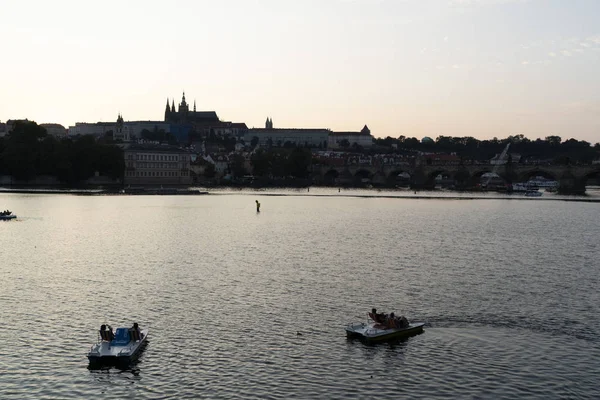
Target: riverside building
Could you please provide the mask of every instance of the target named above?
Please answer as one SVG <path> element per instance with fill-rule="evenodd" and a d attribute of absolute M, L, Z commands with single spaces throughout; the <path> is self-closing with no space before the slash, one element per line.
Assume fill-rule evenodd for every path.
<path fill-rule="evenodd" d="M 286 128 L 274 128 L 272 119 L 267 118 L 264 128 L 250 128 L 244 138 L 246 143 L 251 143 L 254 137 L 258 139 L 258 145 L 264 147 L 272 146 L 281 147 L 287 144 L 291 144 L 295 146 L 301 146 L 321 148 L 326 148 L 327 146 L 329 135 L 331 131 L 327 129 Z"/>
<path fill-rule="evenodd" d="M 125 169 L 123 181 L 125 185 L 152 185 L 156 186 L 165 185 L 186 185 L 192 182 L 190 172 L 191 152 L 175 146 L 144 144 L 126 144 L 123 146 L 125 162 Z"/>
<path fill-rule="evenodd" d="M 331 132 L 329 136 L 328 144 L 328 148 L 333 149 L 338 149 L 342 147 L 342 143 L 346 140 L 350 147 L 355 144 L 364 148 L 368 148 L 372 146 L 373 142 L 373 137 L 369 128 L 365 125 L 361 131 L 357 132 Z"/>

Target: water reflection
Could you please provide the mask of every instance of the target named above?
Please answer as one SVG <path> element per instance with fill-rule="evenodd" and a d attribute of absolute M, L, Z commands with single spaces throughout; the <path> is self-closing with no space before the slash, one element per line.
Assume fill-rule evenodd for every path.
<path fill-rule="evenodd" d="M 2 307 L 0 330 L 0 399 L 5 400 L 32 398 L 88 398 L 110 396 L 116 398 L 364 398 L 400 398 L 416 393 L 423 398 L 600 398 L 596 382 L 600 372 L 600 324 L 597 259 L 600 218 L 597 204 L 537 201 L 462 201 L 314 196 L 309 196 L 216 195 L 202 196 L 90 196 L 5 196 L 3 203 L 30 218 L 18 224 L 1 224 L 0 241 L 6 250 L 0 265 Z M 136 364 L 86 369 L 91 327 L 102 319 L 146 321 L 153 328 L 152 345 L 145 350 Z M 344 325 L 354 319 L 355 310 L 369 310 L 374 304 L 406 315 L 411 320 L 429 322 L 421 335 L 390 343 L 370 345 L 345 338 Z M 49 344 L 47 335 L 59 326 L 68 334 L 67 340 Z M 255 197 L 262 203 L 260 219 L 256 217 Z"/>
<path fill-rule="evenodd" d="M 139 353 L 135 360 L 127 361 L 122 361 L 114 358 L 104 361 L 99 361 L 89 362 L 87 369 L 92 372 L 108 373 L 112 370 L 118 371 L 120 373 L 130 373 L 134 376 L 138 376 L 140 373 L 140 367 L 143 362 L 144 354 L 150 342 L 146 340 L 142 345 Z"/>

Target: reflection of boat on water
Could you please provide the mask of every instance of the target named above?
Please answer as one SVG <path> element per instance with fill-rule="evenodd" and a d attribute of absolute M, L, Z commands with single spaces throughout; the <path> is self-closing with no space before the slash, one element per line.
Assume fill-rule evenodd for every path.
<path fill-rule="evenodd" d="M 87 356 L 91 364 L 127 364 L 136 360 L 147 343 L 148 329 L 137 331 L 133 329 L 125 328 L 117 328 L 115 334 L 112 336 L 112 327 L 110 331 L 101 329 L 98 342 L 92 346 Z"/>

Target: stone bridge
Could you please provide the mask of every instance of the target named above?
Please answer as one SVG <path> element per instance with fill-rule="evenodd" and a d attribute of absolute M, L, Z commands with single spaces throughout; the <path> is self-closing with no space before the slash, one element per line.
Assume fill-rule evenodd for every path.
<path fill-rule="evenodd" d="M 534 176 L 542 176 L 559 182 L 559 190 L 563 192 L 576 193 L 583 193 L 588 180 L 592 178 L 600 179 L 600 165 L 565 166 L 557 165 L 529 165 L 511 164 L 498 166 L 482 164 L 478 165 L 440 165 L 400 166 L 386 165 L 382 166 L 358 165 L 341 166 L 335 167 L 313 165 L 313 180 L 320 183 L 336 185 L 369 183 L 374 185 L 391 186 L 399 184 L 409 184 L 414 187 L 431 188 L 435 186 L 435 178 L 440 174 L 446 182 L 451 182 L 455 187 L 462 188 L 472 187 L 479 183 L 483 174 L 494 172 L 506 183 L 523 182 Z"/>

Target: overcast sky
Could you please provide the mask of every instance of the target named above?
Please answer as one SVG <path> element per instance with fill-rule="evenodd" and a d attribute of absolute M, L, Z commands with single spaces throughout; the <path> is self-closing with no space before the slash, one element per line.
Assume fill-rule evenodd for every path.
<path fill-rule="evenodd" d="M 198 110 L 215 110 L 222 120 L 247 123 L 249 127 L 263 126 L 266 118 L 271 116 L 275 127 L 308 127 L 359 131 L 366 123 L 375 136 L 473 136 L 481 139 L 519 134 L 532 138 L 554 135 L 600 142 L 600 0 L 153 0 L 54 1 L 0 0 L 0 120 L 23 118 L 71 125 L 77 122 L 114 121 L 120 111 L 126 120 L 162 120 L 167 97 L 179 103 L 183 89 L 189 102 L 196 100 Z"/>

